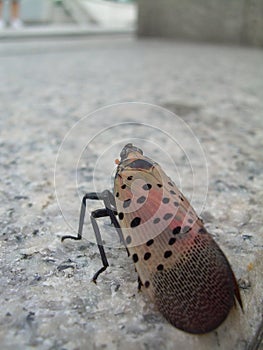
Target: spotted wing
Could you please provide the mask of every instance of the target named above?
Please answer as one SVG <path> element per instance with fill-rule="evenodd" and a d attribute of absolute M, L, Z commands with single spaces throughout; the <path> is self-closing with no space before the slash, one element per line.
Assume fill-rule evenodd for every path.
<path fill-rule="evenodd" d="M 148 167 L 132 168 L 128 164 L 117 175 L 115 181 L 115 192 L 117 209 L 120 223 L 126 243 L 143 285 L 164 316 L 176 327 L 192 333 L 205 333 L 217 327 L 225 319 L 234 303 L 234 295 L 242 307 L 239 290 L 232 270 L 224 254 L 205 228 L 188 201 L 157 164 Z"/>

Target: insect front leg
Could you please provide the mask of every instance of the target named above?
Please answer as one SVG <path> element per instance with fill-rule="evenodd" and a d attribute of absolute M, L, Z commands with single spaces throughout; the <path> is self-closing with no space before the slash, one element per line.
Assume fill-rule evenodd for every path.
<path fill-rule="evenodd" d="M 115 203 L 114 197 L 111 192 L 106 190 L 100 193 L 93 192 L 85 194 L 82 200 L 81 206 L 79 223 L 78 232 L 77 236 L 68 235 L 62 236 L 62 243 L 65 239 L 82 240 L 82 235 L 84 222 L 86 210 L 86 204 L 87 200 L 103 200 L 105 208 L 96 210 L 92 212 L 90 217 L 91 221 L 94 231 L 96 239 L 97 245 L 99 249 L 103 266 L 100 270 L 96 272 L 92 279 L 95 283 L 99 275 L 109 266 L 106 255 L 104 249 L 101 236 L 98 225 L 96 221 L 97 218 L 106 217 L 106 216 L 110 217 L 111 221 L 115 228 L 119 236 L 121 243 L 125 244 L 123 236 L 121 231 L 120 226 L 116 218 L 117 213 Z M 126 248 L 128 255 L 129 255 L 128 249 Z"/>
<path fill-rule="evenodd" d="M 86 203 L 87 199 L 98 199 L 95 193 L 87 193 L 83 196 L 82 200 L 80 214 L 78 231 L 78 235 L 77 236 L 67 235 L 62 236 L 61 240 L 62 242 L 66 239 L 81 240 L 82 238 L 82 234 L 84 222 L 85 215 L 86 209 Z M 90 198 L 91 197 L 93 198 Z"/>
<path fill-rule="evenodd" d="M 103 191 L 105 192 L 98 193 L 94 192 L 86 193 L 83 197 L 81 205 L 80 215 L 79 222 L 78 232 L 77 236 L 67 235 L 63 236 L 61 239 L 62 242 L 66 239 L 81 240 L 86 210 L 86 203 L 88 199 L 91 200 L 104 200 L 105 210 L 107 210 L 107 214 L 103 216 L 110 216 L 111 220 L 115 227 L 119 224 L 118 223 L 115 217 L 117 213 L 115 207 L 114 198 L 112 194 L 108 191 Z M 113 223 L 113 216 L 115 220 Z M 110 193 L 110 195 L 107 194 Z"/>

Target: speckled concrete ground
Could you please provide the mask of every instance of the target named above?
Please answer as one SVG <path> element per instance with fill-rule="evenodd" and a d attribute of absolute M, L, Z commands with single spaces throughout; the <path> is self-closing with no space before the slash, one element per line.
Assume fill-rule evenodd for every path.
<path fill-rule="evenodd" d="M 0 49 L 0 104 L 1 246 L 1 263 L 0 286 L 1 290 L 0 335 L 1 349 L 145 349 L 197 349 L 251 350 L 259 349 L 262 337 L 263 243 L 262 215 L 263 193 L 262 149 L 263 141 L 263 51 L 257 49 L 136 39 L 118 36 L 85 39 L 12 42 L 2 43 Z M 89 281 L 101 265 L 88 216 L 85 224 L 83 242 L 60 242 L 62 234 L 76 233 L 81 196 L 87 191 L 110 188 L 115 159 L 123 145 L 129 141 L 144 147 L 146 153 L 159 162 L 193 201 L 198 212 L 204 219 L 207 227 L 227 255 L 239 282 L 244 306 L 244 313 L 234 308 L 225 322 L 215 331 L 203 336 L 189 335 L 170 326 L 151 305 L 143 293 L 137 293 L 137 281 L 133 266 L 123 249 L 119 249 L 113 228 L 102 218 L 100 226 L 107 246 L 106 251 L 111 267 L 99 277 L 97 285 Z M 128 101 L 145 102 L 149 104 L 117 104 Z M 90 209 L 101 207 L 100 203 L 91 202 Z M 166 109 L 176 113 L 181 119 L 170 114 Z M 93 112 L 107 105 L 113 106 Z M 150 104 L 166 107 L 161 109 Z"/>

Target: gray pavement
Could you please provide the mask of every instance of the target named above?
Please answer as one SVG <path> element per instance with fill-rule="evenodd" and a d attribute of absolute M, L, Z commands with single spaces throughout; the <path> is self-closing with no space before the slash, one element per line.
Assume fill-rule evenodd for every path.
<path fill-rule="evenodd" d="M 102 36 L 96 37 L 2 41 L 0 47 L 0 159 L 1 163 L 0 252 L 1 265 L 0 276 L 1 303 L 0 316 L 0 349 L 126 349 L 249 350 L 262 349 L 263 272 L 263 228 L 262 224 L 263 184 L 262 144 L 263 140 L 263 51 L 251 48 L 152 40 L 139 40 L 129 35 Z M 203 218 L 209 231 L 225 252 L 239 281 L 244 307 L 244 314 L 238 307 L 233 309 L 226 320 L 217 330 L 202 336 L 186 334 L 169 325 L 148 300 L 144 293 L 137 293 L 137 280 L 132 263 L 118 244 L 114 230 L 105 218 L 100 225 L 110 266 L 99 278 L 97 285 L 90 282 L 92 276 L 101 266 L 100 256 L 94 242 L 91 225 L 87 214 L 83 242 L 60 242 L 61 235 L 76 233 L 81 197 L 86 191 L 101 190 L 112 187 L 112 175 L 114 171 L 114 159 L 118 158 L 121 147 L 130 141 L 143 147 L 146 154 L 157 160 L 188 197 L 193 199 L 194 206 Z M 101 207 L 101 203 L 91 202 L 88 210 Z"/>

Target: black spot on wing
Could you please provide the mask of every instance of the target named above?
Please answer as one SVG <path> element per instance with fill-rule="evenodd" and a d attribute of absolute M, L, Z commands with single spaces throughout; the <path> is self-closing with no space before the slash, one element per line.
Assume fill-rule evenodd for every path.
<path fill-rule="evenodd" d="M 136 226 L 140 225 L 141 219 L 140 217 L 136 217 L 131 221 L 130 226 L 131 228 L 138 227 Z"/>
<path fill-rule="evenodd" d="M 145 288 L 149 288 L 150 284 L 149 280 L 148 282 L 147 280 L 144 284 Z"/>
<path fill-rule="evenodd" d="M 168 250 L 169 251 L 165 251 L 164 255 L 164 259 L 165 257 L 166 259 L 170 257 L 172 255 L 172 251 Z"/>
<path fill-rule="evenodd" d="M 123 204 L 123 208 L 128 208 L 129 207 L 131 203 L 131 199 L 126 199 L 128 200 L 124 200 Z"/>
<path fill-rule="evenodd" d="M 178 226 L 173 229 L 173 234 L 175 235 L 180 233 L 181 231 L 181 226 Z"/>
<path fill-rule="evenodd" d="M 159 271 L 163 271 L 164 267 L 162 264 L 159 264 L 157 267 L 158 272 Z"/>
<path fill-rule="evenodd" d="M 142 186 L 143 190 L 145 190 L 146 191 L 151 189 L 152 187 L 152 185 L 148 183 L 149 184 L 145 184 Z"/>
<path fill-rule="evenodd" d="M 135 254 L 137 253 L 133 254 L 132 258 L 134 263 L 138 262 L 139 259 L 137 254 Z"/>
<path fill-rule="evenodd" d="M 154 242 L 154 241 L 155 240 L 151 239 L 147 241 L 146 244 L 147 246 L 151 246 Z"/>
<path fill-rule="evenodd" d="M 169 220 L 172 216 L 173 218 L 173 214 L 171 213 L 166 213 L 163 218 L 165 220 Z"/>
<path fill-rule="evenodd" d="M 163 203 L 165 204 L 169 203 L 170 199 L 166 197 L 165 196 L 162 200 Z"/>
<path fill-rule="evenodd" d="M 150 252 L 146 252 L 144 256 L 144 260 L 149 260 L 151 256 L 151 253 Z"/>
<path fill-rule="evenodd" d="M 146 198 L 145 196 L 142 196 L 137 199 L 137 203 L 140 203 L 141 204 L 145 202 Z"/>

